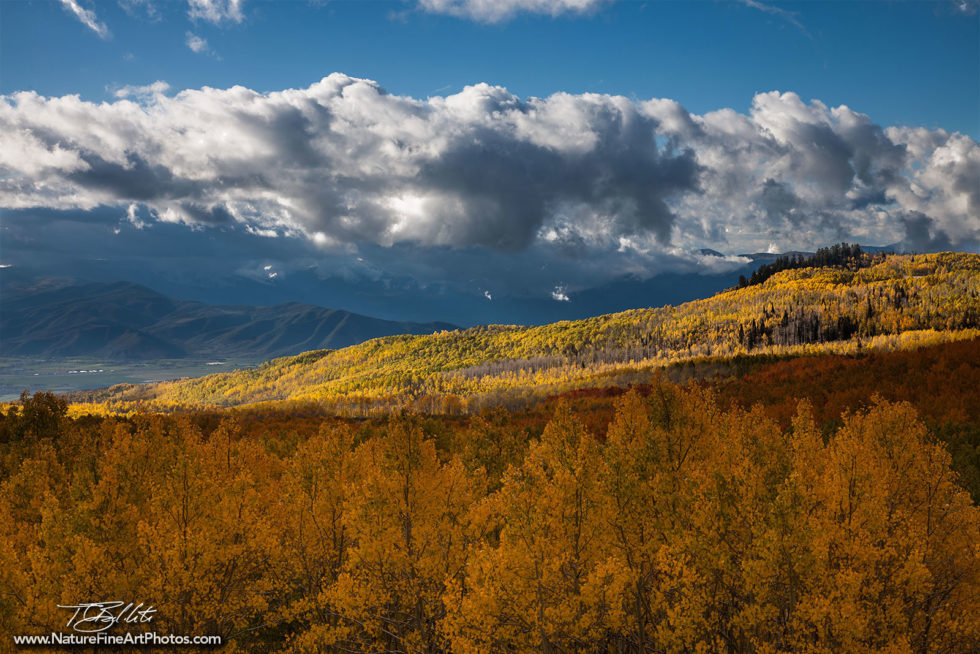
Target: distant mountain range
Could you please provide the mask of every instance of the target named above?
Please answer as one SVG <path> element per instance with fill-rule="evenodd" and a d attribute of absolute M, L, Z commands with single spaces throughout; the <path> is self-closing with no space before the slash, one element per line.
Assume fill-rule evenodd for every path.
<path fill-rule="evenodd" d="M 436 320 L 467 327 L 483 324 L 513 324 L 534 325 L 585 318 L 635 308 L 674 305 L 709 296 L 736 285 L 741 275 L 748 277 L 759 266 L 795 252 L 741 254 L 746 263 L 740 267 L 729 262 L 712 265 L 708 256 L 727 256 L 715 251 L 703 250 L 708 265 L 693 269 L 665 270 L 651 277 L 624 275 L 588 288 L 568 288 L 565 294 L 569 301 L 557 301 L 544 289 L 488 289 L 493 299 L 487 297 L 482 286 L 467 284 L 425 285 L 407 277 L 396 278 L 385 275 L 322 276 L 315 267 L 298 267 L 280 270 L 274 277 L 245 275 L 242 271 L 226 271 L 217 266 L 205 273 L 185 271 L 179 266 L 161 267 L 158 262 L 137 260 L 104 260 L 96 258 L 56 260 L 50 258 L 0 267 L 0 304 L 5 305 L 15 297 L 73 285 L 125 281 L 146 286 L 168 297 L 222 305 L 270 306 L 288 300 L 320 307 L 336 307 L 362 315 L 393 321 L 425 323 Z M 862 246 L 865 251 L 889 250 L 901 252 L 898 245 L 881 248 Z"/>
<path fill-rule="evenodd" d="M 0 310 L 0 356 L 41 358 L 94 357 L 120 362 L 168 358 L 246 356 L 250 358 L 268 358 L 325 348 L 342 348 L 382 336 L 401 334 L 427 334 L 457 327 L 442 322 L 420 323 L 383 320 L 345 311 L 292 302 L 271 306 L 211 305 L 199 302 L 175 300 L 138 284 L 123 282 L 41 287 L 6 287 Z"/>
<path fill-rule="evenodd" d="M 781 270 L 759 282 L 680 305 L 630 311 L 533 327 L 490 325 L 429 335 L 384 337 L 341 350 L 314 351 L 270 361 L 252 369 L 136 387 L 126 386 L 75 395 L 79 401 L 99 401 L 123 410 L 133 402 L 150 402 L 159 408 L 177 406 L 229 406 L 275 401 L 313 401 L 345 411 L 398 407 L 420 399 L 452 412 L 466 404 L 519 406 L 527 400 L 583 388 L 644 383 L 669 366 L 683 364 L 726 374 L 732 365 L 740 366 L 757 356 L 763 359 L 832 353 L 857 355 L 866 351 L 900 349 L 980 337 L 980 255 L 961 253 L 921 255 L 871 255 L 864 253 L 839 264 Z"/>
<path fill-rule="evenodd" d="M 739 277 L 784 255 L 811 254 L 806 252 L 743 254 L 750 264 L 722 273 L 663 273 L 648 279 L 623 278 L 600 286 L 571 293 L 572 302 L 543 302 L 538 298 L 495 298 L 493 302 L 453 293 L 426 298 L 411 290 L 389 291 L 367 303 L 361 301 L 368 288 L 333 298 L 346 307 L 395 319 L 375 318 L 356 312 L 318 307 L 312 290 L 315 280 L 295 276 L 291 286 L 284 286 L 279 297 L 310 298 L 312 303 L 289 302 L 266 307 L 270 290 L 243 286 L 236 293 L 221 285 L 211 296 L 222 298 L 221 289 L 242 304 L 217 304 L 209 297 L 197 298 L 202 301 L 176 300 L 169 296 L 190 293 L 189 289 L 171 288 L 162 276 L 156 276 L 163 293 L 138 283 L 97 281 L 10 267 L 0 270 L 0 356 L 45 359 L 92 357 L 118 362 L 132 362 L 159 359 L 242 358 L 256 361 L 323 348 L 338 349 L 379 337 L 399 334 L 422 335 L 457 327 L 447 322 L 411 322 L 403 319 L 428 315 L 465 320 L 457 324 L 468 326 L 474 323 L 539 324 L 617 312 L 633 308 L 682 303 L 709 296 L 736 285 Z M 137 280 L 155 286 L 151 270 Z M 702 250 L 703 255 L 725 256 L 712 250 Z M 893 249 L 865 247 L 866 251 Z"/>

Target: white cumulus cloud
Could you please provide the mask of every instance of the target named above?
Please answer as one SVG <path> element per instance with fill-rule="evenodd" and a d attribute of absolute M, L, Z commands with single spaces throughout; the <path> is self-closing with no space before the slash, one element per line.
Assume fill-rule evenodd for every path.
<path fill-rule="evenodd" d="M 554 288 L 551 293 L 551 296 L 553 300 L 561 302 L 569 302 L 570 300 L 567 294 L 564 286 L 559 285 Z"/>
<path fill-rule="evenodd" d="M 149 85 L 126 85 L 114 91 L 115 98 L 127 98 L 132 97 L 145 100 L 153 97 L 158 94 L 164 94 L 170 89 L 170 85 L 164 81 L 159 80 Z"/>
<path fill-rule="evenodd" d="M 375 82 L 335 73 L 306 88 L 263 93 L 244 88 L 186 90 L 168 96 L 163 82 L 120 90 L 116 102 L 89 103 L 76 96 L 48 97 L 25 91 L 0 98 L 0 207 L 66 209 L 140 206 L 142 219 L 195 226 L 240 226 L 252 234 L 305 238 L 323 251 L 413 248 L 433 253 L 427 265 L 466 266 L 464 252 L 532 253 L 520 276 L 548 261 L 552 280 L 652 274 L 667 260 L 700 260 L 703 246 L 730 253 L 810 248 L 842 240 L 879 244 L 903 241 L 916 248 L 975 247 L 980 241 L 980 146 L 967 135 L 917 127 L 882 127 L 848 106 L 831 107 L 786 91 L 757 94 L 747 114 L 724 108 L 698 116 L 671 99 L 637 100 L 613 95 L 557 93 L 545 98 L 521 99 L 500 86 L 478 83 L 450 96 L 421 99 L 390 94 Z"/>
<path fill-rule="evenodd" d="M 139 217 L 139 205 L 135 203 L 131 203 L 127 208 L 126 219 L 132 226 L 139 230 L 146 228 L 147 224 Z"/>

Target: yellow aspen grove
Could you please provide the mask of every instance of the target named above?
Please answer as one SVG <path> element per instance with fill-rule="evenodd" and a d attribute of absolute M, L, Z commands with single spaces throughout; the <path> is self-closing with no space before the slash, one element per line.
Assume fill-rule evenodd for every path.
<path fill-rule="evenodd" d="M 284 634 L 290 634 L 287 645 L 292 652 L 317 652 L 327 645 L 339 623 L 339 617 L 331 611 L 328 594 L 346 562 L 349 539 L 345 526 L 344 511 L 352 470 L 353 435 L 348 426 L 331 427 L 323 424 L 315 436 L 300 444 L 286 464 L 281 487 L 282 512 L 279 524 L 284 568 L 280 573 L 287 577 L 289 589 L 277 629 Z"/>
<path fill-rule="evenodd" d="M 499 540 L 490 539 L 470 557 L 465 578 L 449 585 L 445 626 L 454 651 L 609 651 L 632 652 L 683 651 L 769 652 L 900 651 L 945 652 L 974 651 L 980 642 L 976 613 L 966 609 L 980 601 L 979 513 L 951 476 L 946 450 L 930 441 L 908 405 L 880 403 L 868 411 L 844 417 L 843 426 L 826 441 L 813 424 L 809 405 L 802 402 L 791 430 L 782 430 L 759 411 L 719 410 L 710 394 L 660 385 L 645 398 L 631 392 L 619 399 L 602 448 L 561 405 L 522 466 L 506 474 L 502 489 L 492 496 L 502 524 Z"/>
<path fill-rule="evenodd" d="M 957 487 L 949 468 L 949 453 L 931 441 L 909 405 L 891 405 L 880 402 L 865 411 L 845 417 L 844 424 L 826 447 L 823 465 L 815 469 L 810 496 L 814 505 L 809 577 L 794 626 L 798 644 L 827 652 L 848 649 L 932 652 L 976 651 L 980 645 L 980 589 L 980 513 L 965 491 Z"/>
<path fill-rule="evenodd" d="M 798 401 L 795 415 L 780 424 L 761 407 L 724 406 L 704 387 L 685 388 L 657 379 L 633 391 L 559 398 L 531 412 L 491 412 L 477 418 L 389 415 L 363 420 L 262 411 L 67 419 L 50 429 L 26 430 L 3 414 L 10 438 L 0 445 L 0 627 L 13 633 L 46 633 L 65 626 L 64 605 L 116 597 L 157 607 L 151 628 L 162 633 L 224 636 L 229 651 L 266 652 L 702 652 L 980 652 L 980 512 L 952 468 L 952 456 L 910 405 L 869 398 L 869 405 L 818 424 L 816 404 Z M 964 422 L 957 451 L 966 463 L 971 432 Z M 953 404 L 965 421 L 975 409 L 966 397 Z M 36 424 L 50 424 L 41 403 Z"/>
<path fill-rule="evenodd" d="M 434 652 L 444 647 L 439 624 L 445 613 L 441 598 L 446 580 L 459 575 L 464 565 L 467 545 L 467 516 L 470 506 L 479 499 L 458 458 L 441 465 L 432 439 L 427 439 L 413 419 L 394 420 L 384 435 L 361 444 L 354 452 L 352 481 L 348 484 L 344 516 L 345 531 L 351 543 L 337 582 L 327 591 L 328 606 L 337 619 L 337 626 L 325 637 L 327 646 L 342 650 L 386 652 Z"/>
<path fill-rule="evenodd" d="M 206 440 L 193 425 L 178 420 L 173 436 L 153 445 L 163 451 L 163 468 L 141 513 L 136 531 L 142 558 L 138 568 L 148 600 L 161 609 L 160 625 L 178 634 L 222 635 L 233 650 L 265 634 L 275 613 L 269 599 L 277 595 L 280 550 L 272 510 L 276 496 L 271 486 L 274 463 L 260 447 L 247 439 L 236 439 L 231 430 L 218 430 Z"/>
<path fill-rule="evenodd" d="M 900 349 L 931 343 L 975 339 L 980 335 L 980 255 L 946 252 L 920 256 L 840 252 L 805 263 L 788 261 L 770 268 L 744 285 L 677 306 L 642 309 L 530 327 L 493 325 L 414 336 L 388 336 L 337 350 L 320 350 L 272 360 L 257 368 L 100 393 L 89 407 L 100 410 L 132 410 L 141 403 L 159 410 L 297 402 L 327 403 L 341 413 L 363 416 L 404 408 L 451 414 L 493 406 L 515 407 L 564 391 L 650 380 L 657 369 L 688 363 L 726 364 L 744 355 L 759 358 Z"/>
<path fill-rule="evenodd" d="M 567 405 L 559 404 L 541 439 L 532 445 L 523 465 L 506 473 L 498 498 L 502 526 L 498 547 L 479 550 L 470 562 L 464 588 L 451 588 L 447 629 L 454 650 L 468 652 L 509 650 L 556 652 L 582 648 L 606 638 L 606 618 L 612 609 L 614 593 L 608 584 L 615 579 L 611 571 L 597 566 L 603 546 L 599 515 L 600 503 L 598 473 L 600 460 L 599 443 L 572 414 Z"/>

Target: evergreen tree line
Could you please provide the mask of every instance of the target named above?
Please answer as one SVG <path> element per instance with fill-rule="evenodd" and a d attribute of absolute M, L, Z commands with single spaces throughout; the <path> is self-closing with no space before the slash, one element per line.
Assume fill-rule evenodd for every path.
<path fill-rule="evenodd" d="M 760 265 L 747 279 L 743 274 L 739 278 L 737 289 L 761 284 L 777 273 L 786 270 L 813 267 L 847 267 L 853 269 L 868 267 L 884 260 L 885 252 L 870 254 L 863 251 L 859 244 L 842 243 L 823 248 L 819 248 L 813 255 L 798 254 L 784 255 L 779 257 L 771 263 Z"/>

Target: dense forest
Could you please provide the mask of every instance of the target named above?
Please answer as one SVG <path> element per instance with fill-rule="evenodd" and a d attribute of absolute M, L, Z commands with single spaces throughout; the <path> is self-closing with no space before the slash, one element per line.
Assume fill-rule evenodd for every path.
<path fill-rule="evenodd" d="M 427 336 L 383 338 L 353 347 L 275 360 L 258 369 L 147 387 L 116 388 L 67 399 L 46 392 L 28 393 L 0 410 L 0 634 L 44 634 L 64 627 L 64 605 L 106 597 L 145 602 L 158 608 L 152 625 L 125 625 L 128 631 L 223 636 L 227 652 L 515 652 L 635 654 L 669 652 L 980 652 L 980 300 L 980 256 L 859 256 L 865 264 L 781 269 L 764 281 L 694 303 L 532 328 L 494 326 Z"/>
<path fill-rule="evenodd" d="M 980 255 L 943 253 L 931 255 L 893 255 L 869 258 L 869 266 L 836 266 L 782 270 L 764 282 L 674 307 L 643 309 L 535 327 L 489 326 L 424 335 L 380 338 L 340 350 L 321 350 L 271 361 L 257 368 L 150 386 L 124 387 L 74 397 L 84 411 L 145 409 L 164 410 L 298 400 L 331 403 L 336 410 L 358 415 L 418 405 L 421 398 L 439 412 L 467 412 L 491 405 L 519 406 L 559 392 L 587 386 L 607 386 L 646 379 L 653 370 L 679 362 L 747 356 L 795 356 L 820 353 L 854 353 L 864 349 L 897 349 L 980 336 Z"/>
<path fill-rule="evenodd" d="M 872 400 L 825 431 L 804 399 L 784 426 L 760 405 L 748 410 L 721 402 L 713 390 L 659 382 L 604 400 L 608 421 L 593 427 L 574 394 L 522 412 L 490 411 L 467 418 L 399 414 L 365 420 L 333 418 L 310 405 L 308 413 L 270 410 L 69 419 L 64 401 L 44 393 L 26 397 L 22 411 L 5 415 L 0 473 L 0 632 L 44 634 L 64 624 L 62 605 L 87 597 L 137 598 L 158 607 L 157 631 L 225 636 L 228 651 L 353 652 L 842 652 L 968 652 L 980 648 L 980 511 L 960 485 L 947 449 L 931 434 L 911 404 Z"/>

